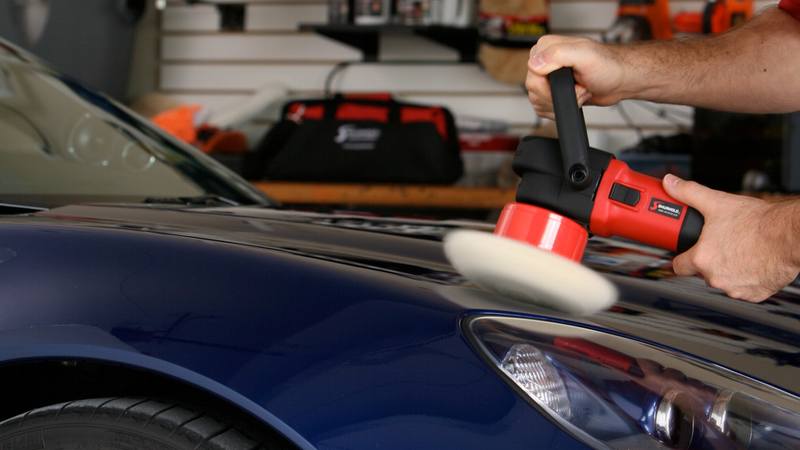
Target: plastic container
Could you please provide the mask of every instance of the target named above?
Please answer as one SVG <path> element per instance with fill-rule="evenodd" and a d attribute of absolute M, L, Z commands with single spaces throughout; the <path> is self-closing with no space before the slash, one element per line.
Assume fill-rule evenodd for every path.
<path fill-rule="evenodd" d="M 328 22 L 331 24 L 349 24 L 353 22 L 353 14 L 354 0 L 329 0 L 328 9 Z"/>
<path fill-rule="evenodd" d="M 356 24 L 363 25 L 376 25 L 388 23 L 390 19 L 391 7 L 391 0 L 356 0 L 354 19 Z"/>
<path fill-rule="evenodd" d="M 436 0 L 397 0 L 397 21 L 402 24 L 409 25 L 424 25 L 433 23 L 435 11 L 434 4 Z"/>
<path fill-rule="evenodd" d="M 470 0 L 437 0 L 439 10 L 437 23 L 448 26 L 463 27 L 467 27 L 473 25 L 475 21 L 475 3 Z"/>

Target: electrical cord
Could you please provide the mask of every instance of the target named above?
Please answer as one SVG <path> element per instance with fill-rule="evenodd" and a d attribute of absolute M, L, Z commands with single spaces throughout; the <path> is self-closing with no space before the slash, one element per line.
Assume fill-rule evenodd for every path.
<path fill-rule="evenodd" d="M 666 118 L 666 117 L 671 116 L 680 117 L 689 119 L 693 118 L 693 114 L 677 110 L 670 110 L 665 107 L 658 107 L 653 105 L 648 102 L 643 102 L 638 104 L 644 109 L 646 109 L 652 112 L 658 116 Z"/>
<path fill-rule="evenodd" d="M 686 123 L 680 120 L 693 120 L 693 114 L 680 112 L 675 110 L 671 111 L 662 107 L 657 107 L 647 103 L 637 103 L 637 105 L 644 109 L 649 111 L 658 117 L 664 119 L 682 130 L 686 130 Z"/>
<path fill-rule="evenodd" d="M 336 64 L 328 73 L 325 80 L 324 85 L 324 98 L 333 98 L 332 90 L 332 86 L 333 82 L 337 75 L 343 71 L 350 66 L 353 62 L 345 61 Z"/>
<path fill-rule="evenodd" d="M 420 60 L 393 60 L 389 61 L 346 61 L 337 63 L 327 74 L 324 84 L 324 95 L 327 99 L 333 96 L 333 84 L 337 76 L 350 66 L 357 65 L 427 65 L 431 66 L 438 65 L 463 65 L 464 63 L 456 61 L 442 61 Z"/>
<path fill-rule="evenodd" d="M 616 106 L 621 116 L 625 122 L 628 127 L 633 128 L 636 133 L 639 140 L 643 140 L 643 132 L 641 127 L 637 126 L 632 119 L 625 109 L 622 103 L 618 103 Z"/>

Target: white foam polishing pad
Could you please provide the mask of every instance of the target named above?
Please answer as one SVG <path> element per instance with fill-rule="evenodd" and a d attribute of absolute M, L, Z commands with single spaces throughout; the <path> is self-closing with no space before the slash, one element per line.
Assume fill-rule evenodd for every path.
<path fill-rule="evenodd" d="M 484 232 L 468 230 L 458 230 L 447 234 L 444 239 L 444 249 L 446 256 L 459 273 L 482 287 L 523 302 L 531 303 L 579 316 L 589 315 L 608 308 L 614 304 L 618 296 L 615 286 L 596 272 L 576 262 L 525 243 Z"/>

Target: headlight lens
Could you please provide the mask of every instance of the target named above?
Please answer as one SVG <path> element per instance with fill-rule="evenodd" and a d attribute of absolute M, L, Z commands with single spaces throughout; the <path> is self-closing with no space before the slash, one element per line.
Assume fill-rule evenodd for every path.
<path fill-rule="evenodd" d="M 570 406 L 565 385 L 554 366 L 550 363 L 545 355 L 537 348 L 528 344 L 514 344 L 506 354 L 500 364 L 501 369 L 530 396 L 534 398 L 560 416 L 566 418 L 570 417 Z"/>
<path fill-rule="evenodd" d="M 503 376 L 545 413 L 576 437 L 595 447 L 630 448 L 742 448 L 751 449 L 800 448 L 800 399 L 777 389 L 725 369 L 630 339 L 577 326 L 536 320 L 505 317 L 479 317 L 466 322 L 466 332 L 480 352 L 486 355 Z"/>

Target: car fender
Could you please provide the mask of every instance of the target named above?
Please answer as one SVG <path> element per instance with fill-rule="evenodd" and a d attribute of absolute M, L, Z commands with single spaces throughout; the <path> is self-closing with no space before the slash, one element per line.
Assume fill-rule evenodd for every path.
<path fill-rule="evenodd" d="M 52 326 L 38 326 L 0 332 L 0 366 L 14 363 L 47 360 L 86 360 L 121 365 L 131 369 L 138 369 L 174 379 L 198 389 L 206 391 L 221 399 L 225 400 L 262 421 L 303 449 L 314 449 L 312 445 L 284 422 L 266 409 L 230 388 L 201 374 L 164 360 L 143 354 L 112 335 L 97 327 L 81 325 L 56 325 Z"/>

